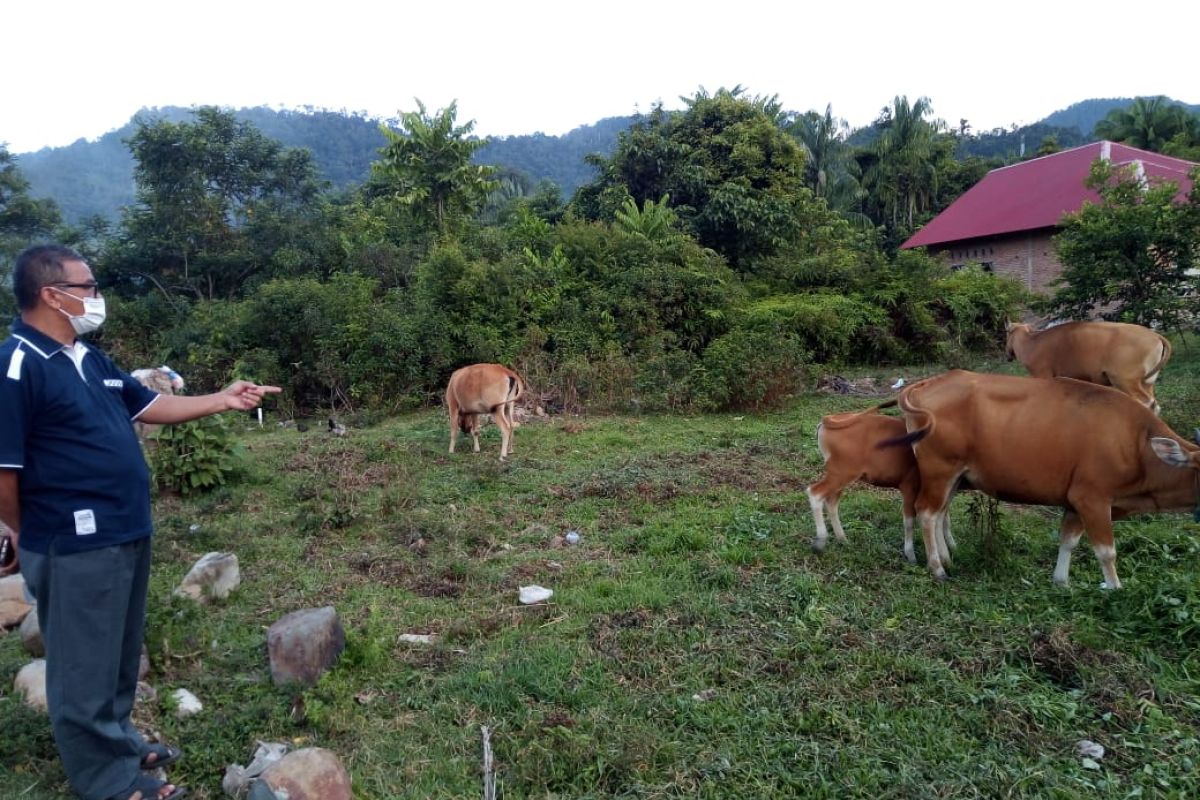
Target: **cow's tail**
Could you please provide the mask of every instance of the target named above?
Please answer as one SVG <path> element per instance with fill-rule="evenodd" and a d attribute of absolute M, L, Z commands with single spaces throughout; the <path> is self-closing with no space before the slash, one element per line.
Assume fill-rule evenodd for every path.
<path fill-rule="evenodd" d="M 877 444 L 877 448 L 904 446 L 910 446 L 929 436 L 934 426 L 934 420 L 932 415 L 918 407 L 915 402 L 914 396 L 920 384 L 915 384 L 906 389 L 899 397 L 897 403 L 902 412 L 910 419 L 916 419 L 919 423 L 917 428 L 902 436 L 882 441 Z"/>
<path fill-rule="evenodd" d="M 883 409 L 897 406 L 898 400 L 894 398 L 862 411 L 828 415 L 822 418 L 820 425 L 831 430 L 843 429 L 851 426 L 862 417 L 867 415 L 876 414 Z"/>
<path fill-rule="evenodd" d="M 1162 344 L 1162 352 L 1159 360 L 1154 367 L 1151 368 L 1144 379 L 1145 383 L 1152 383 L 1156 381 L 1172 354 L 1172 347 L 1168 339 L 1160 334 L 1159 337 Z"/>
<path fill-rule="evenodd" d="M 523 380 L 516 372 L 509 371 L 507 378 L 508 383 L 505 400 L 506 403 L 514 402 L 522 397 L 525 391 L 525 385 Z"/>

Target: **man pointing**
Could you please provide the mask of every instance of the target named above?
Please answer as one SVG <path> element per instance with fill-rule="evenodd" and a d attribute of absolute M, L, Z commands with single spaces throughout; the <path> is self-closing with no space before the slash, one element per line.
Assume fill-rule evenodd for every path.
<path fill-rule="evenodd" d="M 0 351 L 0 519 L 7 525 L 19 560 L 0 570 L 5 575 L 20 569 L 37 602 L 38 618 L 46 648 L 46 687 L 51 728 L 71 786 L 85 800 L 175 800 L 186 791 L 144 773 L 180 758 L 178 749 L 146 743 L 131 721 L 144 628 L 152 533 L 149 472 L 132 421 L 156 424 L 180 423 L 229 410 L 250 411 L 277 388 L 239 380 L 220 392 L 202 396 L 159 395 L 133 379 L 96 348 L 76 338 L 97 329 L 105 320 L 105 304 L 89 266 L 77 252 L 60 245 L 29 247 L 18 256 L 13 272 L 13 288 L 20 313 Z"/>

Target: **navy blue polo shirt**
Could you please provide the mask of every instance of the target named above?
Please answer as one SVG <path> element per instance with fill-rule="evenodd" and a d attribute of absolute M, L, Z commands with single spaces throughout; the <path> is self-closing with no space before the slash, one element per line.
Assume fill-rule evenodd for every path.
<path fill-rule="evenodd" d="M 56 553 L 82 552 L 142 538 L 152 534 L 149 471 L 132 423 L 160 396 L 119 369 L 100 351 L 77 340 L 73 347 L 63 345 L 18 319 L 12 324 L 12 334 L 0 347 L 0 468 L 19 470 L 20 530 L 22 548 L 46 554 L 52 544 Z"/>

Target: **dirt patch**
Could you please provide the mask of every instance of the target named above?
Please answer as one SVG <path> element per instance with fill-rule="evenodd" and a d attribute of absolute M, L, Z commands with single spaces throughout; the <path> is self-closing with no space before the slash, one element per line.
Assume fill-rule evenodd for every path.
<path fill-rule="evenodd" d="M 352 572 L 367 578 L 373 583 L 391 587 L 400 586 L 412 575 L 413 569 L 411 565 L 401 560 L 376 556 L 366 553 L 359 553 L 349 558 L 347 563 Z"/>
<path fill-rule="evenodd" d="M 410 587 L 414 593 L 423 597 L 438 598 L 457 598 L 464 592 L 461 583 L 441 577 L 424 577 L 410 583 Z"/>
<path fill-rule="evenodd" d="M 1113 663 L 1117 656 L 1106 651 L 1099 651 L 1074 642 L 1067 627 L 1059 627 L 1048 633 L 1035 632 L 1030 642 L 1029 659 L 1037 670 L 1058 686 L 1068 689 L 1082 688 L 1081 670 Z"/>

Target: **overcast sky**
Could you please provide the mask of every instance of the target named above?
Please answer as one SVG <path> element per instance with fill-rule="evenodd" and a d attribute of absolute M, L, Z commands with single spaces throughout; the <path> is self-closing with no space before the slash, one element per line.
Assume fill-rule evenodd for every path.
<path fill-rule="evenodd" d="M 123 125 L 141 107 L 212 105 L 345 110 L 388 119 L 415 108 L 419 97 L 431 111 L 458 100 L 459 123 L 474 120 L 479 135 L 560 134 L 602 118 L 649 110 L 656 101 L 678 109 L 681 96 L 740 84 L 755 95 L 776 95 L 789 111 L 823 110 L 827 104 L 854 127 L 868 125 L 896 95 L 930 98 L 936 116 L 956 126 L 964 117 L 976 131 L 1034 122 L 1085 98 L 1165 94 L 1185 103 L 1200 103 L 1200 90 L 1191 40 L 1200 23 L 1200 2 L 1146 2 L 1118 7 L 1051 0 L 1013 0 L 985 4 L 923 0 L 853 3 L 739 0 L 718 3 L 665 0 L 433 2 L 220 0 L 184 4 L 165 0 L 25 0 L 5 5 L 0 92 L 0 138 L 14 154 L 94 138 Z"/>

